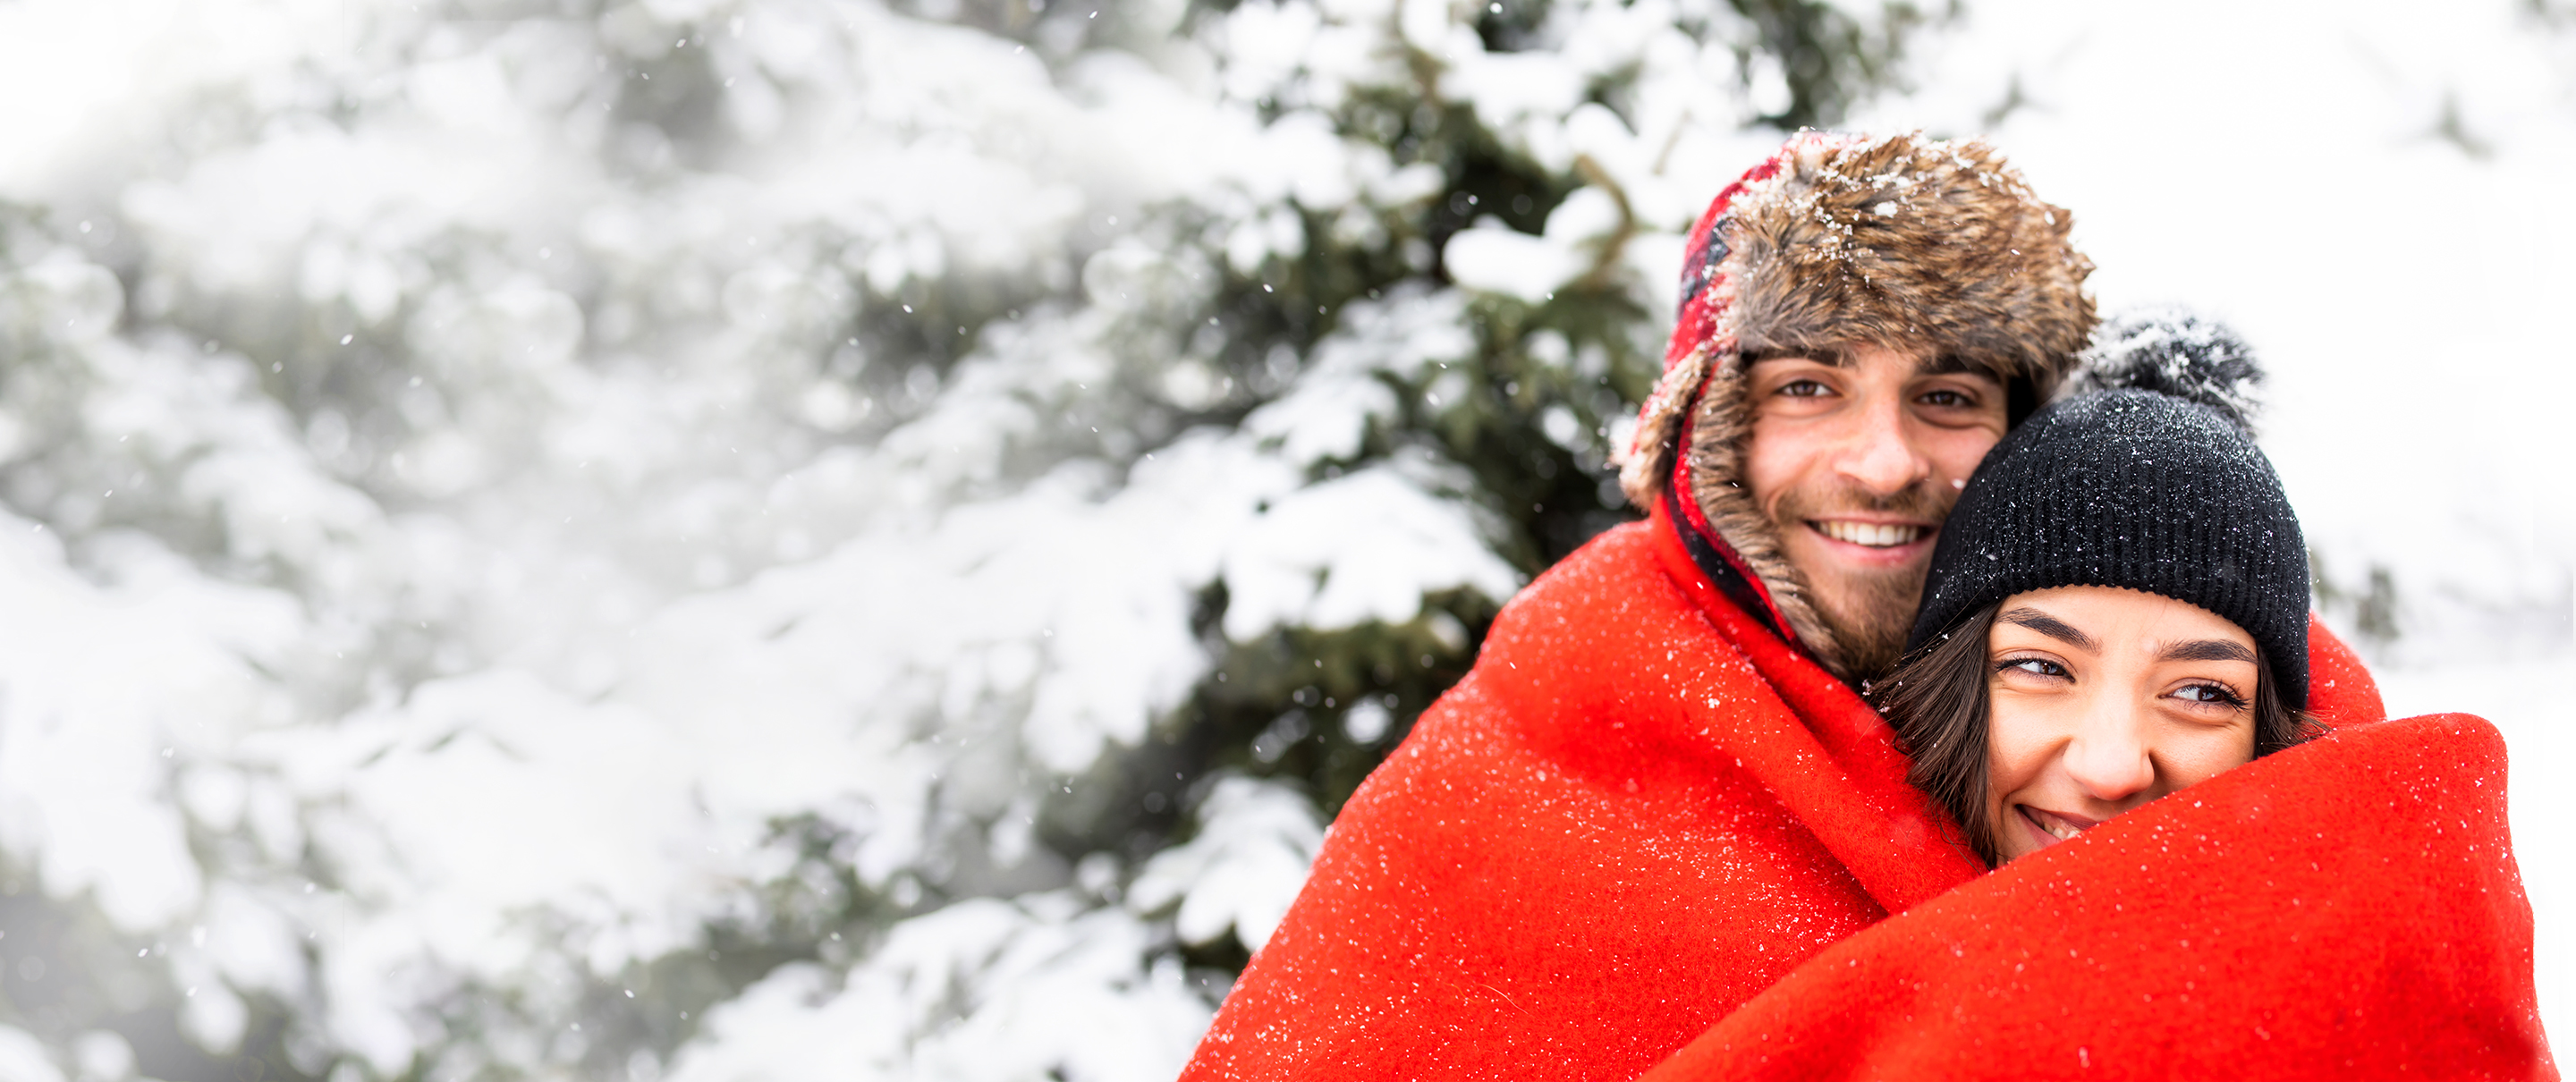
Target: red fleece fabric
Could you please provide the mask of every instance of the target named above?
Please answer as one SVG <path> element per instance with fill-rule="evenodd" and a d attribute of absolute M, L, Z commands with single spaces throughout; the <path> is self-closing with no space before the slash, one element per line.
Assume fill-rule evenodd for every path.
<path fill-rule="evenodd" d="M 1855 693 L 1715 593 L 1661 514 L 1605 533 L 1537 580 L 1498 616 L 1475 668 L 1431 709 L 1339 814 L 1300 897 L 1228 997 L 1183 1079 L 1635 1079 L 1828 947 L 1985 874 L 1946 815 L 1907 784 L 1891 730 Z M 2312 708 L 2337 725 L 2382 718 L 2375 684 L 2339 641 L 2316 627 Z"/>
<path fill-rule="evenodd" d="M 1801 966 L 1645 1077 L 1652 1082 L 1716 1079 L 1820 1079 L 2557 1078 L 2536 1017 L 2531 958 L 2533 924 L 2506 832 L 2506 746 L 2492 725 L 2467 715 L 2441 715 L 2355 728 L 2266 758 L 2138 809 L 1842 941 Z"/>

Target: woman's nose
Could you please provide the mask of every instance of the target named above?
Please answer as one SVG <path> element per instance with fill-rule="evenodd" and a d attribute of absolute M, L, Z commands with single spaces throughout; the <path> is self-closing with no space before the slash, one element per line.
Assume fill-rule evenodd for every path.
<path fill-rule="evenodd" d="M 2155 769 L 2148 743 L 2141 738 L 2137 719 L 2115 711 L 2093 715 L 2065 751 L 2065 767 L 2072 778 L 2094 799 L 2116 804 L 2152 787 L 2155 781 Z"/>

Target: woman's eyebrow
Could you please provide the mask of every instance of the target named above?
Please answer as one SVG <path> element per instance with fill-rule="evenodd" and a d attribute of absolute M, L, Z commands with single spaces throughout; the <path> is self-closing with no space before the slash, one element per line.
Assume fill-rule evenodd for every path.
<path fill-rule="evenodd" d="M 2179 641 L 2168 645 L 2158 655 L 2158 659 L 2164 661 L 2240 661 L 2250 664 L 2260 664 L 2252 650 L 2240 644 L 2223 640 L 2203 640 Z"/>
<path fill-rule="evenodd" d="M 1997 618 L 2001 621 L 2024 627 L 2092 653 L 2099 653 L 2100 646 L 2091 636 L 2045 612 L 2034 608 L 2024 607 L 2004 612 Z"/>

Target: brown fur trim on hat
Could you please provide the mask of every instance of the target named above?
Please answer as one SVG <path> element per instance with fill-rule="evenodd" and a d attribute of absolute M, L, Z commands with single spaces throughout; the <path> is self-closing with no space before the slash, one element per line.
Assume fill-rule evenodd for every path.
<path fill-rule="evenodd" d="M 1618 457 L 1622 491 L 1640 511 L 1650 511 L 1664 485 L 1672 463 L 1673 444 L 1679 439 L 1684 414 L 1698 401 L 1699 389 L 1707 374 L 1708 350 L 1698 349 L 1669 366 L 1640 411 L 1639 425 L 1631 436 L 1626 451 Z"/>
<path fill-rule="evenodd" d="M 1928 349 L 1998 376 L 2030 378 L 2043 401 L 2086 343 L 2096 320 L 2094 303 L 2081 287 L 2094 265 L 2068 244 L 2072 215 L 2037 199 L 1999 153 L 1979 139 L 1946 143 L 1908 134 L 1838 143 L 1821 140 L 1808 143 L 1777 176 L 1749 185 L 1718 224 L 1730 252 L 1719 267 L 1736 294 L 1721 319 L 1720 337 L 1733 337 L 1739 350 L 1836 349 L 1867 342 L 1897 349 Z"/>

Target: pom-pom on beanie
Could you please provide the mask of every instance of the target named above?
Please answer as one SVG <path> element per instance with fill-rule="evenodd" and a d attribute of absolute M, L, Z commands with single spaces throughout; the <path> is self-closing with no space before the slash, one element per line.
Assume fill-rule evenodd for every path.
<path fill-rule="evenodd" d="M 2256 640 L 2286 705 L 2304 710 L 2308 696 L 2308 567 L 2302 533 L 2274 470 L 2250 435 L 2247 388 L 2261 376 L 2241 342 L 2210 324 L 2166 320 L 2166 333 L 2140 335 L 2137 325 L 2115 321 L 2103 336 L 2104 347 L 2131 346 L 2087 375 L 2101 390 L 2075 394 L 2042 409 L 1989 452 L 1940 531 L 1907 652 L 1919 651 L 1981 608 L 2017 593 L 2089 584 L 2132 589 L 2185 601 L 2232 621 Z"/>
<path fill-rule="evenodd" d="M 2257 394 L 2266 377 L 2249 347 L 2231 328 L 2175 306 L 2155 306 L 2119 313 L 2098 328 L 2063 393 L 2068 397 L 2094 391 L 2125 388 L 2153 392 L 2204 403 L 2250 434 L 2260 404 Z"/>

